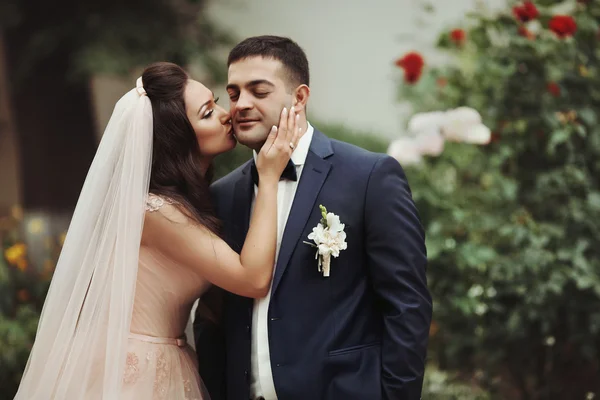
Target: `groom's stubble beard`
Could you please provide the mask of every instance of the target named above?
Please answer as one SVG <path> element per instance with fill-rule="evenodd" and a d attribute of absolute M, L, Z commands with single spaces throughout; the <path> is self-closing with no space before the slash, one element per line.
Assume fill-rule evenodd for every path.
<path fill-rule="evenodd" d="M 281 112 L 285 106 L 289 111 L 293 104 L 294 99 L 292 95 L 286 101 L 276 108 L 268 116 L 264 114 L 259 126 L 252 127 L 253 129 L 246 131 L 242 131 L 236 132 L 236 137 L 239 143 L 255 151 L 259 152 L 263 145 L 264 145 L 273 125 L 278 127 L 280 122 Z"/>
<path fill-rule="evenodd" d="M 260 126 L 255 126 L 252 130 L 246 131 L 242 131 L 236 132 L 236 138 L 238 142 L 247 147 L 253 150 L 260 151 L 265 142 L 270 130 L 271 124 L 268 129 L 261 122 Z"/>

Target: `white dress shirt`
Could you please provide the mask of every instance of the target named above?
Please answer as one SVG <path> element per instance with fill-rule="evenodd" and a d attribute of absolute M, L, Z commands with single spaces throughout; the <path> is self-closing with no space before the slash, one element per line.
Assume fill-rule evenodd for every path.
<path fill-rule="evenodd" d="M 254 301 L 252 321 L 251 342 L 251 365 L 250 396 L 252 400 L 262 396 L 267 400 L 277 400 L 271 367 L 268 337 L 268 311 L 271 294 L 271 288 L 266 297 Z M 297 188 L 312 140 L 314 129 L 308 122 L 307 131 L 301 138 L 291 157 L 296 167 L 297 181 L 281 180 L 278 185 L 277 204 L 277 230 L 276 261 L 278 256 L 284 231 Z M 254 187 L 254 197 L 252 201 L 252 212 L 254 208 L 254 203 L 258 187 Z M 254 158 L 256 158 L 258 153 L 254 152 Z"/>

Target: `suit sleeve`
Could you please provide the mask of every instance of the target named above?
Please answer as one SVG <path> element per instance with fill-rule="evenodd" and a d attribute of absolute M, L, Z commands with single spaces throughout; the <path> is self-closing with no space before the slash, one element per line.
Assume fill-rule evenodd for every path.
<path fill-rule="evenodd" d="M 418 400 L 421 395 L 429 330 L 432 314 L 432 300 L 427 286 L 426 273 L 427 260 L 424 231 L 405 175 L 401 167 L 395 159 L 385 156 L 376 163 L 369 179 L 365 207 L 366 245 L 370 271 L 374 289 L 382 309 L 383 321 L 382 352 L 382 388 L 383 398 L 387 400 Z"/>
<path fill-rule="evenodd" d="M 225 366 L 226 358 L 225 335 L 222 315 L 225 297 L 225 293 L 221 288 L 215 287 L 211 287 L 200 299 L 196 312 L 193 326 L 195 343 L 198 360 L 199 373 L 208 392 L 211 400 L 224 400 L 226 397 Z"/>

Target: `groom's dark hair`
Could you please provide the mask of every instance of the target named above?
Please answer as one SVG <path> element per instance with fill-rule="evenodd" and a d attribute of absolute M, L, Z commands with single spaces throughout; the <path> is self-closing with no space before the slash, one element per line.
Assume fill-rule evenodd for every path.
<path fill-rule="evenodd" d="M 309 67 L 306 55 L 300 46 L 291 39 L 284 37 L 268 35 L 247 38 L 235 46 L 229 54 L 227 65 L 228 67 L 235 62 L 251 57 L 260 57 L 274 59 L 280 61 L 286 70 L 289 83 L 295 86 L 303 84 L 309 86 Z"/>

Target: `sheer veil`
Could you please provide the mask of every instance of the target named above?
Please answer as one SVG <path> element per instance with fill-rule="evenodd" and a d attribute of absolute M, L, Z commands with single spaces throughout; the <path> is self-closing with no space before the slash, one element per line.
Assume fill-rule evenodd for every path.
<path fill-rule="evenodd" d="M 15 399 L 116 399 L 120 397 L 134 297 L 141 237 L 151 169 L 153 122 L 151 102 L 145 94 L 140 78 L 136 87 L 127 93 L 117 102 L 83 186 L 42 312 L 35 341 L 17 394 Z"/>

